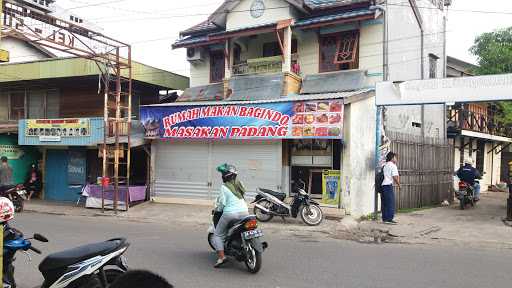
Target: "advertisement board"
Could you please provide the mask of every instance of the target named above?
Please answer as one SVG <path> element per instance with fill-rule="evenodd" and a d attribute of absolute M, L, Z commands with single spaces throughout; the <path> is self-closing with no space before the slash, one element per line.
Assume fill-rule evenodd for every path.
<path fill-rule="evenodd" d="M 52 141 L 49 139 L 59 139 L 53 141 L 59 141 L 61 137 L 86 137 L 90 136 L 90 119 L 85 118 L 75 119 L 30 119 L 26 120 L 26 128 L 25 135 L 28 137 L 38 137 L 49 140 L 45 141 Z"/>
<path fill-rule="evenodd" d="M 176 139 L 292 139 L 310 138 L 341 139 L 343 132 L 343 100 L 331 100 L 288 102 L 222 105 L 158 106 L 144 106 L 140 108 L 141 120 L 145 129 L 145 138 Z"/>
<path fill-rule="evenodd" d="M 18 159 L 23 156 L 24 152 L 20 148 L 18 145 L 6 145 L 0 144 L 0 156 L 4 156 L 8 158 L 10 160 L 14 160 Z"/>
<path fill-rule="evenodd" d="M 329 205 L 334 205 L 338 206 L 340 202 L 341 198 L 341 171 L 337 170 L 324 170 L 322 174 L 322 203 Z"/>

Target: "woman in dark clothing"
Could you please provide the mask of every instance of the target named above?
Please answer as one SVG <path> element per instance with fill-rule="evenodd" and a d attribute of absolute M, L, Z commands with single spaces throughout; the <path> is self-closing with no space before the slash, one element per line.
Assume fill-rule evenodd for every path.
<path fill-rule="evenodd" d="M 24 184 L 28 194 L 27 200 L 30 200 L 34 194 L 38 195 L 41 192 L 42 188 L 42 184 L 39 171 L 38 170 L 35 164 L 33 164 L 30 171 L 26 181 Z"/>

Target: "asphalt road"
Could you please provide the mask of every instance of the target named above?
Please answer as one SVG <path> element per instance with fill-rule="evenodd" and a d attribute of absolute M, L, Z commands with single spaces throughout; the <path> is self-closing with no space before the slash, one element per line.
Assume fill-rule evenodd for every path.
<path fill-rule="evenodd" d="M 28 235 L 37 231 L 50 239 L 50 243 L 35 243 L 43 251 L 43 255 L 79 245 L 121 236 L 127 237 L 132 244 L 127 253 L 128 261 L 132 268 L 149 269 L 162 275 L 177 287 L 328 287 L 375 287 L 386 288 L 461 287 L 468 288 L 495 287 L 509 287 L 512 283 L 512 250 L 469 250 L 462 247 L 385 244 L 363 244 L 320 237 L 302 237 L 290 240 L 289 234 L 279 233 L 265 236 L 270 246 L 263 256 L 263 268 L 258 275 L 247 274 L 242 263 L 233 263 L 218 271 L 212 268 L 215 258 L 206 241 L 206 227 L 202 225 L 159 224 L 122 221 L 105 217 L 90 218 L 26 213 L 18 216 L 13 225 Z M 43 282 L 37 267 L 43 256 L 33 256 L 32 262 L 28 262 L 23 254 L 19 254 L 16 263 L 16 279 L 20 288 L 34 287 Z"/>

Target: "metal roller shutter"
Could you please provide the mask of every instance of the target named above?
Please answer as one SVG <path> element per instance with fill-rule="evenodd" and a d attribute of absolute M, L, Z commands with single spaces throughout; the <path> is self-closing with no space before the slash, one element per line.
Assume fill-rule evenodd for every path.
<path fill-rule="evenodd" d="M 210 176 L 208 167 L 209 165 L 209 144 L 205 142 L 168 142 L 158 141 L 154 143 L 156 149 L 155 166 L 155 184 L 154 189 L 156 197 L 192 198 L 195 199 L 211 199 L 209 185 L 208 186 Z"/>
<path fill-rule="evenodd" d="M 219 141 L 213 143 L 212 150 L 212 172 L 215 173 L 212 182 L 212 193 L 215 198 L 217 194 L 222 181 L 219 173 L 215 170 L 218 165 L 226 162 L 235 165 L 239 171 L 239 178 L 247 188 L 248 198 L 253 198 L 256 190 L 258 187 L 276 190 L 281 190 L 282 162 L 281 155 L 282 146 L 281 141 L 235 141 L 223 142 Z"/>

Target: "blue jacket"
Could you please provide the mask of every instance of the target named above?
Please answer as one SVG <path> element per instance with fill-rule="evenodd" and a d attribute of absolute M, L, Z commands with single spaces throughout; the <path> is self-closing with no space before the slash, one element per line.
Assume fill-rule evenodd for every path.
<path fill-rule="evenodd" d="M 469 164 L 465 164 L 464 166 L 460 168 L 457 172 L 457 177 L 461 180 L 471 185 L 474 185 L 476 179 L 481 179 L 481 176 L 479 171 L 471 165 Z"/>

